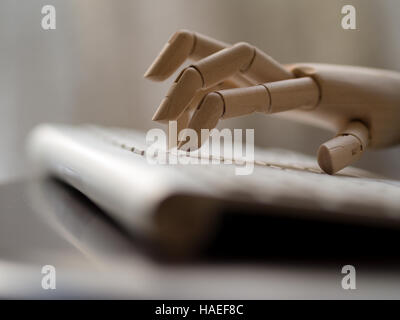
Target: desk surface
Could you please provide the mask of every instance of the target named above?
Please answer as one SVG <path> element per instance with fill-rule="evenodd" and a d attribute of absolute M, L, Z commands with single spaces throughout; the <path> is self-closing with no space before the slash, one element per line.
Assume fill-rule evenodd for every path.
<path fill-rule="evenodd" d="M 397 244 L 400 236 L 397 230 L 350 227 L 331 226 L 315 233 L 322 226 L 307 221 L 307 226 L 290 222 L 263 221 L 260 231 L 265 226 L 264 235 L 246 243 L 245 238 L 250 238 L 252 225 L 247 222 L 240 225 L 244 232 L 239 234 L 234 230 L 222 230 L 205 255 L 182 261 L 173 261 L 162 259 L 133 235 L 127 233 L 104 213 L 79 193 L 55 180 L 19 181 L 0 187 L 0 297 L 47 298 L 176 298 L 212 299 L 337 298 L 351 299 L 364 298 L 400 298 L 400 255 Z M 347 264 L 355 265 L 357 273 L 357 290 L 343 290 L 341 286 L 341 268 Z M 55 265 L 57 283 L 56 290 L 43 290 L 41 286 L 42 277 L 41 268 L 45 265 Z M 332 241 L 318 239 L 324 235 Z M 228 219 L 226 225 L 233 221 Z"/>

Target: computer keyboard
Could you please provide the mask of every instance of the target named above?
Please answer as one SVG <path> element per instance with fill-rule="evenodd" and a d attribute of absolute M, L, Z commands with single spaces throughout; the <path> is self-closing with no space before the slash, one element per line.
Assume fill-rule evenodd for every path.
<path fill-rule="evenodd" d="M 80 179 L 78 188 L 91 199 L 107 210 L 121 212 L 119 216 L 129 219 L 134 206 L 148 210 L 156 208 L 166 198 L 183 194 L 195 196 L 241 201 L 251 204 L 297 209 L 322 218 L 347 219 L 375 223 L 383 223 L 400 226 L 400 186 L 399 182 L 382 178 L 368 172 L 355 168 L 346 168 L 341 173 L 331 176 L 322 173 L 314 158 L 286 150 L 268 149 L 256 149 L 253 162 L 254 170 L 250 175 L 237 175 L 235 169 L 246 164 L 246 159 L 230 159 L 222 158 L 221 164 L 149 164 L 146 153 L 147 147 L 144 134 L 130 129 L 100 127 L 91 125 L 77 126 L 44 125 L 35 131 L 30 147 L 38 154 L 37 161 L 48 171 L 59 176 L 64 180 L 72 184 L 65 172 L 73 172 Z M 168 156 L 189 157 L 204 157 L 215 160 L 220 158 L 211 153 L 191 153 L 163 149 Z"/>

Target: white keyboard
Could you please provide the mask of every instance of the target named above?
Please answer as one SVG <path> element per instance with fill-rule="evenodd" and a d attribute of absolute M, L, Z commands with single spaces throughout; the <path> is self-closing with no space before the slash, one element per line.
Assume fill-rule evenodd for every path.
<path fill-rule="evenodd" d="M 167 197 L 187 195 L 247 202 L 252 204 L 299 209 L 314 216 L 337 219 L 358 219 L 375 223 L 400 224 L 400 182 L 380 178 L 362 170 L 348 167 L 339 174 L 332 176 L 322 173 L 314 158 L 288 151 L 255 149 L 254 173 L 247 175 L 234 175 L 237 164 L 175 165 L 150 165 L 146 159 L 146 146 L 144 134 L 133 130 L 116 128 L 106 128 L 95 126 L 70 126 L 44 125 L 37 128 L 31 136 L 30 145 L 31 154 L 37 166 L 46 172 L 54 174 L 76 187 L 101 207 L 117 216 L 123 223 L 147 225 L 149 213 L 156 209 Z"/>

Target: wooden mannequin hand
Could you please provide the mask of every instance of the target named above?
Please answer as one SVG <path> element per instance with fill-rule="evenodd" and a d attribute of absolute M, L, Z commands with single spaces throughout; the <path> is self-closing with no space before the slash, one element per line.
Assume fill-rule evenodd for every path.
<path fill-rule="evenodd" d="M 171 38 L 144 76 L 155 81 L 162 81 L 169 77 L 188 57 L 197 62 L 182 70 L 154 115 L 153 120 L 160 121 L 178 120 L 178 130 L 186 128 L 194 129 L 201 138 L 200 129 L 213 129 L 219 120 L 249 114 L 254 112 L 271 113 L 282 112 L 294 119 L 330 129 L 335 132 L 336 137 L 320 146 L 318 153 L 318 163 L 325 172 L 332 174 L 358 160 L 366 147 L 385 147 L 400 143 L 400 74 L 395 72 L 361 67 L 305 63 L 299 63 L 283 66 L 258 49 L 246 43 L 239 43 L 232 46 L 193 32 L 185 31 L 177 31 Z"/>

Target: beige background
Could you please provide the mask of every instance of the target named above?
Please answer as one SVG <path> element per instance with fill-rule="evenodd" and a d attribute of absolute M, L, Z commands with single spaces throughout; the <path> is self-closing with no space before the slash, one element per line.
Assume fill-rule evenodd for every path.
<path fill-rule="evenodd" d="M 172 79 L 163 84 L 146 82 L 141 76 L 174 30 L 182 28 L 192 29 L 228 42 L 247 41 L 264 50 L 282 63 L 306 61 L 361 65 L 400 70 L 400 6 L 398 0 L 363 1 L 269 0 L 113 0 L 0 0 L 0 183 L 25 174 L 24 142 L 27 133 L 37 123 L 51 121 L 70 123 L 89 122 L 130 127 L 144 130 L 156 126 L 150 119 Z M 257 145 L 288 148 L 314 155 L 319 144 L 330 138 L 330 133 L 291 122 L 262 115 L 253 116 L 226 121 L 222 125 L 255 128 Z M 400 146 L 388 150 L 369 152 L 357 165 L 394 178 L 400 179 Z M 46 4 L 54 4 L 57 11 L 57 30 L 44 32 L 41 27 L 41 7 Z M 341 29 L 341 6 L 352 3 L 357 9 L 357 30 L 351 31 Z"/>

